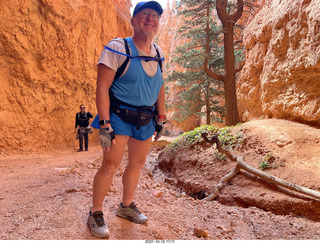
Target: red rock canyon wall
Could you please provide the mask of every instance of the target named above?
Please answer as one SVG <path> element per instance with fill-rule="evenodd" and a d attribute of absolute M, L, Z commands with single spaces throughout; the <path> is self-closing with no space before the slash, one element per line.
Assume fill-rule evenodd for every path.
<path fill-rule="evenodd" d="M 0 57 L 0 80 L 1 84 L 0 95 L 0 126 L 3 132 L 0 138 L 0 151 L 13 150 L 26 150 L 60 148 L 77 144 L 74 138 L 74 125 L 75 115 L 79 110 L 80 103 L 84 103 L 91 112 L 95 115 L 96 64 L 104 45 L 113 37 L 131 35 L 130 12 L 131 0 L 125 0 L 11 0 L 9 1 L 0 1 Z"/>
<path fill-rule="evenodd" d="M 238 81 L 238 91 L 239 107 L 241 116 L 244 121 L 260 117 L 289 119 L 291 120 L 320 126 L 320 0 L 274 0 L 264 6 L 245 30 L 244 39 L 246 50 L 246 63 L 242 71 Z"/>

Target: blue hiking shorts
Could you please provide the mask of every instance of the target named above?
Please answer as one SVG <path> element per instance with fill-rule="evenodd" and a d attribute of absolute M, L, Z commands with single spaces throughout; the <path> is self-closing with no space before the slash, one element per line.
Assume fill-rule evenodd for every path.
<path fill-rule="evenodd" d="M 110 113 L 110 118 L 111 126 L 114 131 L 116 135 L 127 135 L 137 140 L 144 141 L 150 138 L 155 132 L 156 127 L 154 119 L 151 119 L 149 123 L 147 125 L 141 126 L 139 130 L 137 130 L 137 126 L 133 125 L 129 123 L 125 122 L 115 114 L 111 112 Z M 92 123 L 91 126 L 98 129 L 100 128 L 99 123 L 99 119 L 98 114 Z M 129 109 L 131 107 L 120 105 L 121 108 L 125 108 Z"/>
<path fill-rule="evenodd" d="M 113 129 L 116 135 L 127 135 L 135 139 L 142 141 L 149 139 L 154 133 L 155 131 L 155 124 L 154 119 L 151 119 L 149 123 L 147 125 L 141 126 L 139 130 L 137 130 L 137 126 L 133 125 L 129 123 L 125 122 L 115 114 L 111 112 L 110 116 L 111 126 Z"/>

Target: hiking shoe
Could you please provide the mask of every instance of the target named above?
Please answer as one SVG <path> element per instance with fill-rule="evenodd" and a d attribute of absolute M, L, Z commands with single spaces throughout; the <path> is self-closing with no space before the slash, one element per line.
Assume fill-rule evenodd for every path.
<path fill-rule="evenodd" d="M 134 203 L 133 201 L 128 207 L 123 207 L 122 203 L 121 202 L 119 206 L 116 215 L 120 217 L 125 218 L 133 222 L 140 224 L 142 224 L 148 221 L 148 219 L 145 215 L 140 212 Z"/>
<path fill-rule="evenodd" d="M 93 236 L 100 238 L 105 238 L 109 237 L 109 231 L 107 226 L 104 220 L 103 213 L 102 211 L 97 211 L 92 214 L 91 213 L 91 209 L 90 211 L 87 224 L 88 224 L 90 231 L 91 232 Z"/>

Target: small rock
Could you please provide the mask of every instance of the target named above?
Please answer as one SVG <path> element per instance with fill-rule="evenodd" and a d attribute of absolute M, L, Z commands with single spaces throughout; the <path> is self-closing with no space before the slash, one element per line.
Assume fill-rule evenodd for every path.
<path fill-rule="evenodd" d="M 66 189 L 66 193 L 72 193 L 77 192 L 80 190 L 78 189 L 72 188 L 67 190 Z"/>
<path fill-rule="evenodd" d="M 146 184 L 142 185 L 142 188 L 145 189 L 150 189 L 149 185 L 147 184 L 149 183 L 144 183 Z"/>
<path fill-rule="evenodd" d="M 221 226 L 219 225 L 215 227 L 218 229 L 224 230 L 225 229 Z"/>
<path fill-rule="evenodd" d="M 170 178 L 165 178 L 164 182 L 171 185 L 175 185 L 175 183 L 174 179 Z"/>
<path fill-rule="evenodd" d="M 199 237 L 208 237 L 209 235 L 207 231 L 203 229 L 194 228 L 194 233 L 197 237 L 201 238 Z"/>
<path fill-rule="evenodd" d="M 158 198 L 163 197 L 163 195 L 164 195 L 162 191 L 153 191 L 153 195 Z"/>
<path fill-rule="evenodd" d="M 152 179 L 153 179 L 153 174 L 150 172 L 148 172 L 148 176 Z"/>

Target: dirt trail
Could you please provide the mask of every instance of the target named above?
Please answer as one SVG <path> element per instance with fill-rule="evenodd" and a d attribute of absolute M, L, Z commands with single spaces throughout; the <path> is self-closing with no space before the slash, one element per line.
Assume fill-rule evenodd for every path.
<path fill-rule="evenodd" d="M 254 192 L 258 188 L 247 188 L 250 183 L 245 176 L 241 175 L 223 192 L 219 201 L 206 202 L 195 200 L 171 184 L 168 177 L 156 167 L 158 155 L 162 142 L 155 144 L 142 171 L 139 184 L 136 193 L 135 200 L 140 210 L 149 217 L 148 223 L 142 226 L 114 216 L 121 198 L 122 188 L 121 177 L 125 169 L 126 155 L 114 178 L 114 183 L 105 201 L 105 211 L 111 235 L 109 239 L 123 240 L 138 239 L 142 240 L 155 239 L 171 240 L 230 239 L 320 239 L 320 223 L 306 218 L 301 218 L 290 215 L 277 215 L 271 211 L 264 210 L 257 206 L 247 205 L 245 208 L 237 203 L 227 204 L 220 201 L 236 194 L 239 189 L 235 187 L 239 184 L 243 192 L 256 196 L 264 197 L 265 201 L 275 201 L 284 197 L 278 193 L 272 195 L 272 188 L 264 189 L 265 194 Z M 1 178 L 0 201 L 0 239 L 5 240 L 25 239 L 34 240 L 41 239 L 52 240 L 97 239 L 89 233 L 86 223 L 87 216 L 91 203 L 93 177 L 101 162 L 101 150 L 99 145 L 91 145 L 88 152 L 77 153 L 75 148 L 65 151 L 12 155 L 3 155 L 0 161 Z M 316 146 L 318 137 L 312 134 L 298 140 L 306 151 L 299 151 L 298 155 L 301 160 L 311 154 L 314 160 L 318 160 L 319 156 L 318 151 L 309 152 L 312 148 L 304 145 L 312 140 Z M 248 144 L 253 143 L 253 135 L 263 140 L 259 134 L 266 129 L 258 125 L 244 127 L 248 136 Z M 311 172 L 315 175 L 320 172 L 319 165 L 309 163 L 306 171 L 302 172 L 304 177 L 307 172 Z M 270 133 L 278 141 L 288 148 L 296 143 L 281 140 L 281 134 L 285 131 L 279 128 L 280 136 Z M 312 177 L 305 177 L 302 185 L 311 186 L 317 184 Z M 291 178 L 287 167 L 277 174 L 282 174 L 287 178 Z M 298 170 L 306 161 L 294 161 Z M 208 188 L 214 187 L 215 182 L 206 182 Z M 195 169 L 190 177 L 191 181 L 198 172 Z M 291 153 L 295 150 L 291 148 L 285 152 Z M 244 197 L 239 193 L 238 198 Z M 247 194 L 243 199 L 248 200 Z M 270 140 L 265 138 L 265 143 Z M 254 150 L 260 149 L 256 146 Z"/>

